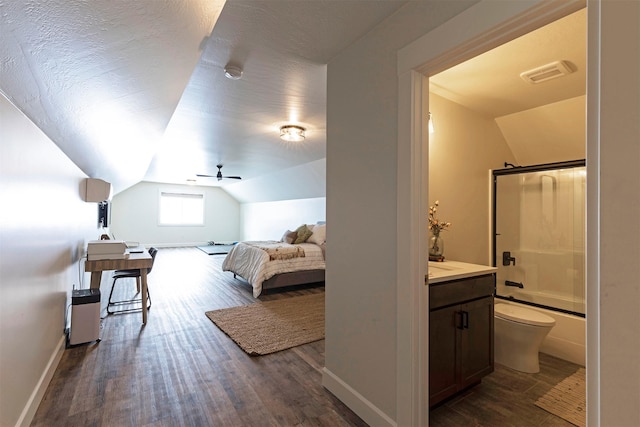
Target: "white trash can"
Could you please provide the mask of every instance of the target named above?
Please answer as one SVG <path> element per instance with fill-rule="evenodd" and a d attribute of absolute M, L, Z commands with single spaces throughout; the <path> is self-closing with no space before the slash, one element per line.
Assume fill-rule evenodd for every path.
<path fill-rule="evenodd" d="M 72 309 L 69 341 L 69 345 L 74 345 L 96 341 L 100 341 L 100 289 L 81 289 L 72 291 Z"/>

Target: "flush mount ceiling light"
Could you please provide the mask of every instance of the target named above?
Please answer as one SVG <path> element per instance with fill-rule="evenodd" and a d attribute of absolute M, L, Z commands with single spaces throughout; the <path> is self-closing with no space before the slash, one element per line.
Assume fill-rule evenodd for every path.
<path fill-rule="evenodd" d="M 226 77 L 232 80 L 238 80 L 242 78 L 243 70 L 238 66 L 230 64 L 227 64 L 224 69 L 225 74 L 225 78 Z"/>
<path fill-rule="evenodd" d="M 306 129 L 300 126 L 294 125 L 285 125 L 280 128 L 280 138 L 286 141 L 295 142 L 303 141 L 305 138 L 305 133 Z"/>

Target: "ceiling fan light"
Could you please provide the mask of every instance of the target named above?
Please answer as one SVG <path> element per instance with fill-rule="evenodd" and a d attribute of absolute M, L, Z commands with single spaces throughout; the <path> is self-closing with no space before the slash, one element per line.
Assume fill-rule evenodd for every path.
<path fill-rule="evenodd" d="M 293 142 L 299 142 L 305 140 L 305 133 L 306 129 L 300 126 L 294 125 L 285 125 L 280 128 L 280 138 L 286 141 Z"/>

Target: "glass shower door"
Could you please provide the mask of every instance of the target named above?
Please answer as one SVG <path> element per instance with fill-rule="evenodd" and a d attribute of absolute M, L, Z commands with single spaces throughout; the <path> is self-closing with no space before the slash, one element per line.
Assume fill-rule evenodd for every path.
<path fill-rule="evenodd" d="M 494 171 L 494 210 L 493 214 L 494 246 L 494 264 L 497 268 L 496 297 L 575 314 L 585 315 L 584 247 L 585 221 L 585 185 L 586 171 L 583 161 L 525 167 L 519 167 Z"/>

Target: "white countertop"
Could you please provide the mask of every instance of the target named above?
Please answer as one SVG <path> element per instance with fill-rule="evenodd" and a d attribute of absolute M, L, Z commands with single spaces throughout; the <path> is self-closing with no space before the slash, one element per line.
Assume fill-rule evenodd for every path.
<path fill-rule="evenodd" d="M 428 282 L 429 284 L 471 277 L 496 272 L 498 268 L 489 266 L 453 261 L 436 262 L 428 261 Z"/>

